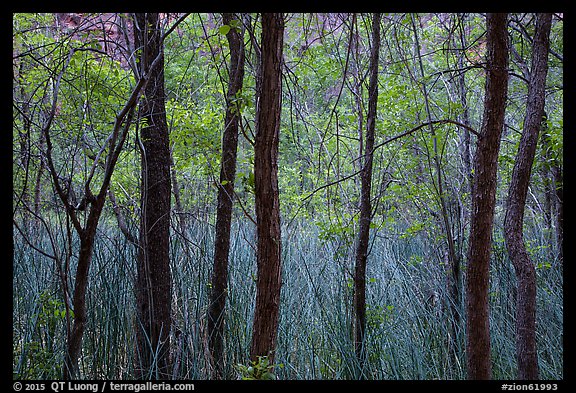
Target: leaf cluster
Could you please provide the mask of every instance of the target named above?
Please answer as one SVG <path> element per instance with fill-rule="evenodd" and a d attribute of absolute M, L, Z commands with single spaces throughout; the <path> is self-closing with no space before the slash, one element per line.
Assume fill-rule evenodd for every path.
<path fill-rule="evenodd" d="M 273 372 L 275 367 L 283 368 L 283 364 L 271 364 L 267 356 L 258 356 L 256 361 L 250 361 L 248 365 L 238 364 L 235 365 L 236 370 L 240 373 L 241 380 L 272 380 L 276 379 L 276 375 Z"/>

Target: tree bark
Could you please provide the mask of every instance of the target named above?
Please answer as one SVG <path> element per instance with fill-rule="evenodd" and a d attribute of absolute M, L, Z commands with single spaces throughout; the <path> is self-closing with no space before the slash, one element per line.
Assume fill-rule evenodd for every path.
<path fill-rule="evenodd" d="M 467 335 L 466 346 L 468 379 L 491 379 L 489 315 L 488 305 L 489 271 L 493 223 L 494 217 L 498 155 L 504 122 L 508 85 L 508 48 L 507 13 L 489 13 L 487 17 L 487 58 L 484 108 L 481 134 L 477 141 L 474 163 L 474 180 L 472 190 L 472 208 L 466 281 L 466 306 L 467 316 L 466 325 Z"/>
<path fill-rule="evenodd" d="M 222 143 L 222 155 L 218 198 L 216 228 L 213 271 L 211 280 L 212 286 L 208 317 L 208 324 L 209 346 L 213 364 L 213 378 L 220 379 L 224 377 L 224 356 L 223 348 L 225 313 L 225 309 L 228 287 L 228 263 L 235 177 L 236 173 L 237 150 L 240 115 L 240 103 L 237 97 L 243 86 L 245 52 L 244 54 L 243 31 L 238 28 L 231 27 L 226 35 L 230 50 L 230 59 L 228 89 L 226 100 L 225 126 Z M 229 26 L 235 18 L 234 14 L 223 13 L 223 23 Z"/>
<path fill-rule="evenodd" d="M 72 328 L 68 340 L 67 349 L 63 374 L 63 379 L 76 379 L 80 377 L 78 361 L 81 354 L 83 335 L 87 320 L 87 312 L 85 299 L 89 280 L 89 271 L 92 259 L 95 238 L 99 220 L 105 200 L 105 194 L 92 204 L 86 226 L 80 233 L 80 248 L 75 276 L 74 289 L 72 303 L 74 315 Z"/>
<path fill-rule="evenodd" d="M 169 254 L 171 180 L 170 175 L 170 161 L 169 139 L 165 108 L 164 67 L 162 35 L 158 13 L 140 13 L 135 15 L 135 45 L 140 52 L 139 73 L 144 74 L 150 72 L 150 80 L 145 89 L 145 94 L 140 102 L 140 118 L 145 121 L 140 133 L 139 140 L 141 151 L 141 217 L 137 266 L 136 292 L 138 315 L 136 330 L 137 335 L 136 377 L 150 379 L 170 379 L 170 345 L 169 341 L 171 328 L 171 278 Z M 149 71 L 153 62 L 158 57 L 158 65 Z"/>
<path fill-rule="evenodd" d="M 538 361 L 536 343 L 536 275 L 535 268 L 526 249 L 523 239 L 523 228 L 524 212 L 529 183 L 539 134 L 544 115 L 545 91 L 548 61 L 549 37 L 552 13 L 537 14 L 535 35 L 533 40 L 532 61 L 529 83 L 526 113 L 524 120 L 524 128 L 511 179 L 507 201 L 507 207 L 504 224 L 504 235 L 508 252 L 514 266 L 517 279 L 516 330 L 516 351 L 518 366 L 518 379 L 538 379 Z"/>
<path fill-rule="evenodd" d="M 250 356 L 252 360 L 257 360 L 258 356 L 267 356 L 271 364 L 274 360 L 279 316 L 281 281 L 281 237 L 278 180 L 278 151 L 281 105 L 281 69 L 282 63 L 284 22 L 282 13 L 262 13 L 261 64 L 261 82 L 259 92 L 259 101 L 257 110 L 254 169 L 255 179 L 255 204 L 257 223 L 257 266 L 256 299 Z"/>
<path fill-rule="evenodd" d="M 45 160 L 41 160 L 41 169 L 45 165 L 56 192 L 66 212 L 67 216 L 78 235 L 80 240 L 80 249 L 75 274 L 74 289 L 72 303 L 73 313 L 71 330 L 67 332 L 67 344 L 63 368 L 63 380 L 81 378 L 78 360 L 82 352 L 82 342 L 88 314 L 85 299 L 89 282 L 89 272 L 92 259 L 92 254 L 99 220 L 101 216 L 112 175 L 120 153 L 123 148 L 133 117 L 135 105 L 149 79 L 149 75 L 143 74 L 138 78 L 137 83 L 123 108 L 115 116 L 113 129 L 105 143 L 108 150 L 104 157 L 103 173 L 98 177 L 101 181 L 97 195 L 92 194 L 92 185 L 97 168 L 101 166 L 99 160 L 94 161 L 84 184 L 84 194 L 80 205 L 74 206 L 71 195 L 70 179 L 62 179 L 59 174 L 60 168 L 56 167 L 52 154 L 53 146 L 50 129 L 55 118 L 58 106 L 58 99 L 60 84 L 74 54 L 77 49 L 71 48 L 66 59 L 62 62 L 58 61 L 63 66 L 57 74 L 55 68 L 53 84 L 50 90 L 52 97 L 51 107 L 42 120 L 40 149 Z M 39 209 L 39 181 L 42 173 L 38 173 L 35 200 L 36 209 Z M 88 211 L 84 226 L 78 215 L 77 210 L 84 210 Z M 68 312 L 68 301 L 64 287 L 66 310 Z M 104 152 L 103 146 L 100 153 Z"/>
<path fill-rule="evenodd" d="M 368 91 L 368 103 L 367 124 L 365 145 L 363 165 L 360 174 L 361 187 L 359 227 L 356 248 L 354 284 L 355 338 L 354 342 L 356 355 L 360 366 L 360 378 L 364 378 L 363 371 L 367 356 L 365 345 L 366 315 L 366 269 L 369 246 L 370 228 L 372 214 L 371 197 L 372 170 L 375 139 L 375 125 L 377 110 L 378 86 L 378 66 L 380 43 L 380 14 L 376 12 L 373 16 L 372 29 L 372 45 L 370 57 L 370 77 Z"/>

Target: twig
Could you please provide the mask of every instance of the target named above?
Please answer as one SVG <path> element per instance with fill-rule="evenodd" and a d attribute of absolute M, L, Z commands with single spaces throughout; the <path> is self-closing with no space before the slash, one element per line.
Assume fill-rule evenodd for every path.
<path fill-rule="evenodd" d="M 449 119 L 440 120 L 432 121 L 421 124 L 418 126 L 401 134 L 394 136 L 377 145 L 373 148 L 372 153 L 376 151 L 377 149 L 394 141 L 401 138 L 409 135 L 427 126 L 437 124 L 453 124 L 463 128 L 467 130 L 475 135 L 480 138 L 481 136 L 476 130 L 471 127 L 459 122 Z M 344 181 L 349 179 L 355 176 L 361 172 L 361 170 L 358 171 L 329 183 L 323 185 L 317 188 L 304 198 L 303 197 L 303 201 L 305 201 L 311 197 L 316 193 L 321 190 Z M 360 159 L 361 157 L 356 158 Z"/>

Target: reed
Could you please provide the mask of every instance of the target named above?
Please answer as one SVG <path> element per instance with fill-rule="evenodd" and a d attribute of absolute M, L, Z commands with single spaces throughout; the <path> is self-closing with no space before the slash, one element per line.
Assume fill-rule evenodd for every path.
<path fill-rule="evenodd" d="M 369 379 L 462 379 L 466 378 L 463 334 L 457 338 L 456 356 L 451 358 L 448 348 L 451 321 L 446 311 L 445 266 L 435 259 L 433 247 L 423 236 L 387 238 L 375 236 L 368 261 L 367 280 L 367 362 L 363 370 L 359 369 L 352 341 L 352 294 L 353 248 L 339 238 L 323 239 L 315 225 L 302 221 L 283 227 L 283 280 L 275 375 L 280 379 L 354 379 L 360 374 Z M 88 294 L 89 317 L 80 364 L 83 377 L 91 379 L 129 379 L 133 377 L 135 315 L 134 288 L 136 251 L 115 226 L 104 221 L 95 247 Z M 60 377 L 66 339 L 65 307 L 56 262 L 34 251 L 15 231 L 13 266 L 13 365 L 15 378 L 34 379 Z M 184 236 L 174 235 L 171 243 L 174 313 L 172 339 L 173 376 L 177 379 L 209 379 L 210 375 L 206 314 L 208 307 L 213 248 L 213 227 L 205 222 L 192 222 Z M 240 378 L 235 365 L 248 363 L 255 292 L 255 232 L 251 225 L 235 222 L 232 231 L 225 332 L 226 376 L 230 379 Z M 546 235 L 533 230 L 529 238 L 538 276 L 538 300 L 537 331 L 541 379 L 563 379 L 563 279 L 561 266 L 546 246 Z M 494 378 L 511 379 L 515 378 L 514 309 L 515 275 L 499 237 L 495 235 L 490 294 L 491 325 Z M 51 233 L 44 228 L 34 238 L 38 248 L 51 250 L 50 236 L 58 241 L 59 249 L 71 249 L 71 263 L 79 250 L 74 238 L 69 245 L 59 226 L 54 226 Z M 464 314 L 459 320 L 463 332 Z"/>

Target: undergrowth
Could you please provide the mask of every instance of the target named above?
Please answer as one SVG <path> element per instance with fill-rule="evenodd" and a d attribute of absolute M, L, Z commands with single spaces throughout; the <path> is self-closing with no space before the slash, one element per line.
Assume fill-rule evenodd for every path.
<path fill-rule="evenodd" d="M 448 313 L 445 266 L 422 236 L 387 238 L 377 235 L 373 240 L 367 271 L 367 363 L 360 369 L 353 347 L 352 293 L 353 247 L 337 238 L 323 238 L 315 226 L 303 221 L 283 228 L 283 279 L 280 322 L 275 363 L 283 367 L 263 367 L 277 379 L 465 379 L 464 324 L 463 298 L 455 331 Z M 64 302 L 61 270 L 69 263 L 72 270 L 65 279 L 71 288 L 78 243 L 73 237 L 69 248 L 57 224 L 49 232 L 39 227 L 30 238 L 36 247 L 56 256 L 55 261 L 30 248 L 18 232 L 14 231 L 13 281 L 13 378 L 32 379 L 60 378 L 65 349 L 67 322 L 73 315 Z M 88 295 L 88 320 L 80 363 L 82 377 L 89 379 L 129 379 L 133 377 L 135 309 L 134 299 L 135 249 L 113 225 L 104 222 L 99 231 L 92 264 Z M 174 379 L 210 379 L 206 314 L 208 306 L 213 249 L 213 228 L 207 223 L 197 222 L 190 225 L 185 236 L 172 236 L 173 311 L 172 354 Z M 235 224 L 232 230 L 225 339 L 226 375 L 228 379 L 252 378 L 256 374 L 249 364 L 249 352 L 255 292 L 255 230 L 247 224 Z M 562 269 L 558 262 L 550 259 L 545 236 L 533 231 L 530 236 L 531 253 L 537 267 L 538 283 L 537 334 L 541 379 L 562 379 L 563 347 Z M 500 237 L 495 236 L 491 274 L 490 299 L 493 378 L 515 379 L 515 331 L 514 322 L 515 276 Z"/>

